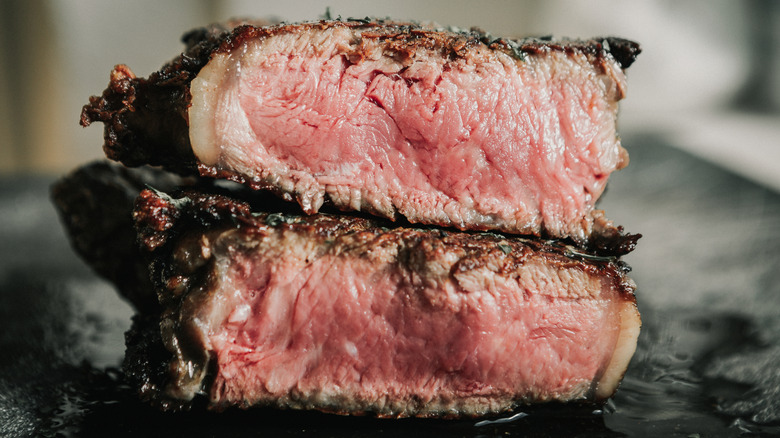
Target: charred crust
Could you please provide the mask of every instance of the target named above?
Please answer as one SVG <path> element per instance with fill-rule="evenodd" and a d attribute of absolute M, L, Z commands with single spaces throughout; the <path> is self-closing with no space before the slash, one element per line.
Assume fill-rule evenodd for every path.
<path fill-rule="evenodd" d="M 605 37 L 607 38 L 600 39 L 602 48 L 610 53 L 621 66 L 624 69 L 629 68 L 633 63 L 641 52 L 641 46 L 637 43 L 626 39 L 615 37 Z"/>
<path fill-rule="evenodd" d="M 122 366 L 125 379 L 130 386 L 138 389 L 138 394 L 140 399 L 163 411 L 181 411 L 190 409 L 193 405 L 193 401 L 176 400 L 165 396 L 163 391 L 169 380 L 169 364 L 175 356 L 166 349 L 163 342 L 159 325 L 160 315 L 154 314 L 139 314 L 134 316 L 132 326 L 125 336 L 126 351 Z"/>
<path fill-rule="evenodd" d="M 147 250 L 152 251 L 164 245 L 168 238 L 168 232 L 175 224 L 181 214 L 181 209 L 175 205 L 172 199 L 150 189 L 144 189 L 136 200 L 133 218 L 140 242 Z"/>
<path fill-rule="evenodd" d="M 276 35 L 315 29 L 320 30 L 336 27 L 349 28 L 360 32 L 359 39 L 379 41 L 385 45 L 386 50 L 404 59 L 411 58 L 417 50 L 436 50 L 449 59 L 465 58 L 474 50 L 485 49 L 502 51 L 519 60 L 524 60 L 526 56 L 544 54 L 553 51 L 562 51 L 570 54 L 581 53 L 591 56 L 595 66 L 599 64 L 604 57 L 612 57 L 625 69 L 631 65 L 641 51 L 637 43 L 617 37 L 596 38 L 588 40 L 554 40 L 548 37 L 518 39 L 496 38 L 488 33 L 476 28 L 465 30 L 427 26 L 412 22 L 396 22 L 387 20 L 367 19 L 327 20 L 312 22 L 271 26 L 260 26 L 250 23 L 244 23 L 236 27 L 230 32 L 222 34 L 223 40 L 216 51 L 220 53 L 230 52 L 250 40 L 257 38 L 267 38 Z"/>
<path fill-rule="evenodd" d="M 542 54 L 551 51 L 560 51 L 569 54 L 582 53 L 588 55 L 597 62 L 609 56 L 621 65 L 621 69 L 627 69 L 642 51 L 638 43 L 625 39 L 614 37 L 596 38 L 589 40 L 554 40 L 548 37 L 543 38 L 530 38 L 518 42 L 522 51 L 529 54 Z"/>
<path fill-rule="evenodd" d="M 600 229 L 592 233 L 587 243 L 587 249 L 592 253 L 604 256 L 619 257 L 627 254 L 631 252 L 636 248 L 637 242 L 642 236 L 641 234 L 634 234 L 626 233 L 622 226 Z"/>
<path fill-rule="evenodd" d="M 95 122 L 104 122 L 104 151 L 107 157 L 131 167 L 147 164 L 154 165 L 163 165 L 176 172 L 186 174 L 192 173 L 195 159 L 190 146 L 186 110 L 189 103 L 189 85 L 170 80 L 161 80 L 162 72 L 158 72 L 157 77 L 148 80 L 137 78 L 127 66 L 117 65 L 111 73 L 109 85 L 101 96 L 92 96 L 82 110 L 79 123 L 85 127 Z"/>

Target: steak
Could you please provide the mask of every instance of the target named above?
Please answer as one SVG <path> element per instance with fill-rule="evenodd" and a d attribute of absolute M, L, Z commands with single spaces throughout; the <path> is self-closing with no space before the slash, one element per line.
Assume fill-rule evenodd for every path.
<path fill-rule="evenodd" d="M 621 254 L 631 250 L 637 236 L 625 236 L 594 207 L 611 173 L 629 163 L 616 132 L 617 103 L 626 93 L 624 71 L 640 51 L 635 43 L 613 37 L 584 41 L 539 39 L 507 40 L 475 30 L 466 32 L 378 20 L 341 20 L 267 26 L 244 24 L 232 30 L 216 26 L 186 35 L 187 51 L 147 79 L 136 77 L 127 66 L 116 66 L 104 95 L 92 97 L 82 111 L 81 125 L 105 122 L 105 151 L 109 157 L 131 166 L 146 164 L 161 165 L 178 172 L 232 179 L 256 189 L 268 189 L 299 204 L 307 214 L 316 214 L 327 201 L 342 210 L 363 211 L 389 219 L 402 217 L 412 223 L 445 226 L 465 230 L 496 230 L 516 234 L 572 239 L 577 243 L 608 254 Z"/>
<path fill-rule="evenodd" d="M 259 405 L 353 414 L 369 413 L 389 417 L 460 417 L 499 413 L 527 404 L 552 401 L 599 402 L 614 394 L 635 348 L 640 323 L 627 266 L 614 257 L 597 257 L 560 242 L 433 229 L 400 227 L 374 219 L 347 215 L 293 213 L 250 191 L 190 184 L 176 197 L 148 188 L 141 192 L 132 215 L 127 201 L 150 182 L 171 182 L 159 169 L 129 170 L 99 162 L 78 170 L 57 184 L 54 197 L 65 221 L 73 242 L 83 242 L 80 251 L 94 267 L 122 265 L 131 276 L 107 275 L 140 311 L 128 336 L 124 371 L 143 397 L 165 409 L 185 409 L 202 399 L 213 409 Z M 132 216 L 141 248 L 122 237 L 117 245 L 110 239 L 87 238 L 91 229 L 110 229 L 125 237 Z"/>
<path fill-rule="evenodd" d="M 327 214 L 305 215 L 263 212 L 236 198 L 191 191 L 175 198 L 147 188 L 137 200 L 133 218 L 144 246 L 152 255 L 151 273 L 163 311 L 151 325 L 140 318 L 132 335 L 126 370 L 136 378 L 146 397 L 167 408 L 186 406 L 205 393 L 210 408 L 269 406 L 353 414 L 372 413 L 384 417 L 476 416 L 502 412 L 525 404 L 552 401 L 601 401 L 613 394 L 635 349 L 640 322 L 626 266 L 614 259 L 588 256 L 564 244 L 496 235 L 398 227 L 360 217 Z"/>

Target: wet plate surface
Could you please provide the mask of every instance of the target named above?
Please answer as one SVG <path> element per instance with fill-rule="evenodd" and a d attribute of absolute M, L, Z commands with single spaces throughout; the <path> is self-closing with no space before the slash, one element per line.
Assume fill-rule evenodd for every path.
<path fill-rule="evenodd" d="M 0 334 L 0 436 L 312 436 L 316 437 L 511 436 L 672 436 L 689 437 L 774 436 L 780 432 L 780 194 L 765 189 L 669 147 L 657 138 L 638 136 L 625 139 L 633 164 L 614 176 L 603 204 L 610 217 L 632 232 L 644 233 L 637 250 L 625 259 L 633 266 L 643 324 L 638 350 L 617 396 L 604 407 L 557 406 L 529 409 L 501 421 L 382 420 L 342 417 L 315 413 L 263 410 L 163 414 L 145 406 L 123 382 L 117 367 L 123 354 L 123 332 L 129 327 L 132 311 L 107 284 L 93 274 L 70 250 L 47 196 L 50 179 L 29 177 L 0 179 Z"/>

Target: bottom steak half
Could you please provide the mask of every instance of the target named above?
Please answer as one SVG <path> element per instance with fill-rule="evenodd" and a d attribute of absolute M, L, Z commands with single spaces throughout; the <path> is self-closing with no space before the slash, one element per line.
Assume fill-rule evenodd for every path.
<path fill-rule="evenodd" d="M 320 214 L 308 216 L 262 212 L 255 203 L 203 191 L 188 190 L 174 197 L 147 188 L 136 201 L 134 218 L 159 302 L 159 310 L 137 317 L 129 339 L 125 370 L 137 382 L 143 395 L 168 408 L 182 407 L 203 398 L 211 408 L 269 406 L 395 417 L 444 417 L 475 416 L 503 412 L 526 404 L 551 401 L 602 401 L 614 393 L 634 351 L 640 324 L 627 268 L 615 259 L 587 256 L 564 244 L 488 234 L 384 226 L 388 224 L 352 216 Z"/>

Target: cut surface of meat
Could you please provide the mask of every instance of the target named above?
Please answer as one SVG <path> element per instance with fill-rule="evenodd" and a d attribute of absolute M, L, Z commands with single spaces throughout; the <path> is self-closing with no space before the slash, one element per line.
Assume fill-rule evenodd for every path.
<path fill-rule="evenodd" d="M 421 416 L 453 417 L 490 415 L 533 403 L 552 401 L 598 402 L 614 393 L 635 349 L 640 322 L 627 269 L 617 258 L 593 256 L 560 242 L 508 237 L 490 233 L 469 233 L 397 227 L 389 223 L 352 216 L 321 214 L 305 216 L 278 209 L 287 205 L 246 190 L 230 192 L 208 184 L 188 185 L 177 199 L 155 190 L 144 189 L 131 216 L 130 201 L 143 186 L 169 187 L 183 181 L 153 169 L 129 170 L 98 162 L 75 172 L 56 185 L 54 195 L 75 246 L 88 262 L 115 283 L 140 311 L 128 336 L 124 370 L 145 397 L 166 410 L 187 407 L 201 397 L 214 409 L 260 405 L 390 417 Z M 144 256 L 125 238 L 121 245 L 110 244 L 106 234 L 127 236 L 128 217 L 134 217 Z"/>
<path fill-rule="evenodd" d="M 552 401 L 600 401 L 614 393 L 633 353 L 640 324 L 631 282 L 624 265 L 612 258 L 586 256 L 568 245 L 531 239 L 509 238 L 489 233 L 469 233 L 397 227 L 358 217 L 321 214 L 309 216 L 257 212 L 247 203 L 219 195 L 189 192 L 177 199 L 146 189 L 136 204 L 134 215 L 141 240 L 154 257 L 152 270 L 163 311 L 158 321 L 145 330 L 137 329 L 132 339 L 158 339 L 129 346 L 126 367 L 141 383 L 145 395 L 168 407 L 188 404 L 199 394 L 205 393 L 212 408 L 261 405 L 353 414 L 371 413 L 381 416 L 476 416 L 503 412 L 524 404 Z M 156 345 L 151 355 L 144 345 Z"/>
<path fill-rule="evenodd" d="M 128 165 L 161 164 L 176 170 L 232 179 L 256 188 L 270 189 L 288 199 L 295 199 L 307 214 L 317 213 L 326 201 L 343 210 L 364 211 L 391 219 L 402 216 L 412 223 L 439 225 L 466 230 L 498 230 L 510 233 L 572 239 L 579 244 L 588 244 L 602 229 L 613 234 L 615 229 L 594 207 L 611 173 L 629 163 L 616 132 L 617 102 L 626 94 L 624 72 L 639 51 L 637 44 L 615 38 L 583 41 L 520 40 L 495 39 L 482 32 L 454 32 L 409 24 L 375 21 L 324 21 L 312 23 L 258 27 L 249 24 L 224 33 L 213 30 L 189 35 L 188 51 L 148 79 L 136 78 L 125 65 L 115 68 L 108 89 L 83 109 L 82 124 L 105 122 L 107 155 Z M 628 245 L 615 244 L 612 253 L 625 252 Z"/>

